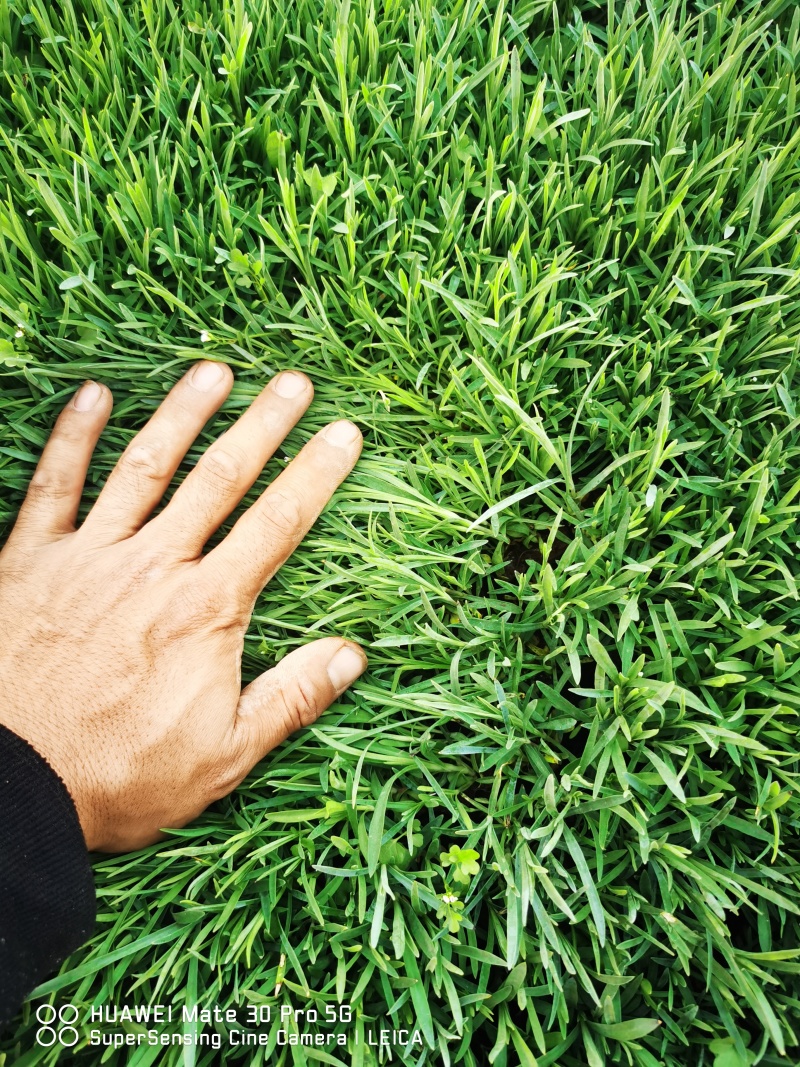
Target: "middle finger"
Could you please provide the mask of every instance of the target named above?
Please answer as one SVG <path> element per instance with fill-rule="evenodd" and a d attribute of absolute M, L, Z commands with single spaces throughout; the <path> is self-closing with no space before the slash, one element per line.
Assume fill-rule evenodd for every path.
<path fill-rule="evenodd" d="M 310 405 L 314 392 L 312 382 L 304 375 L 295 371 L 285 371 L 274 378 L 239 419 L 210 446 L 176 491 L 167 506 L 149 525 L 149 530 L 182 554 L 185 559 L 197 558 L 208 540 L 240 502 L 259 476 L 265 464 Z"/>

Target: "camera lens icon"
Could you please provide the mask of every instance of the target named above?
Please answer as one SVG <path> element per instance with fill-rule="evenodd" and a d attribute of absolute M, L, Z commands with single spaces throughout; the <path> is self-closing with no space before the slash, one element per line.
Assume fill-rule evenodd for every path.
<path fill-rule="evenodd" d="M 37 1021 L 41 1024 L 36 1034 L 36 1043 L 44 1047 L 51 1047 L 56 1044 L 66 1047 L 71 1047 L 77 1044 L 80 1036 L 77 1029 L 71 1024 L 75 1023 L 79 1016 L 78 1008 L 71 1004 L 66 1004 L 57 1009 L 53 1005 L 45 1004 L 38 1007 L 35 1014 Z"/>

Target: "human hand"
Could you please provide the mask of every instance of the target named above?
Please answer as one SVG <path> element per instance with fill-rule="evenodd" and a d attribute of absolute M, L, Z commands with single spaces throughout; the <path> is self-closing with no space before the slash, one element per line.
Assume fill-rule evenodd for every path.
<path fill-rule="evenodd" d="M 241 658 L 244 637 L 258 594 L 300 542 L 358 459 L 363 441 L 357 426 L 347 421 L 334 422 L 315 435 L 214 549 L 203 555 L 203 546 L 244 497 L 270 456 L 310 405 L 314 388 L 306 376 L 287 371 L 272 379 L 246 412 L 206 452 L 160 513 L 148 521 L 193 440 L 230 392 L 234 376 L 223 363 L 199 362 L 175 385 L 151 419 L 129 444 L 79 529 L 74 527 L 89 460 L 113 405 L 109 389 L 86 382 L 60 414 L 37 467 L 15 525 L 0 555 L 0 722 L 29 742 L 61 776 L 74 801 L 89 850 L 115 851 L 140 848 L 161 838 L 160 828 L 183 826 L 241 783 L 254 764 L 298 727 L 311 724 L 367 666 L 360 646 L 327 636 L 297 649 L 241 691 Z M 298 393 L 278 393 L 283 384 L 299 385 Z"/>

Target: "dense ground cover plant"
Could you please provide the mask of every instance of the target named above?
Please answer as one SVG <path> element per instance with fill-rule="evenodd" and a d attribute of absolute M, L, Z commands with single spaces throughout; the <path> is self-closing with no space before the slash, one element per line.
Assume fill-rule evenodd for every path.
<path fill-rule="evenodd" d="M 244 681 L 311 636 L 340 632 L 364 644 L 370 670 L 322 720 L 271 754 L 238 792 L 164 845 L 96 863 L 99 915 L 96 937 L 39 990 L 0 1047 L 0 1064 L 389 1063 L 389 1054 L 364 1043 L 369 1029 L 418 1027 L 422 1043 L 391 1049 L 393 1062 L 477 1065 L 732 1067 L 800 1062 L 800 937 L 798 599 L 800 268 L 800 9 L 790 2 L 644 3 L 340 0 L 139 0 L 1 0 L 0 183 L 0 519 L 8 529 L 55 414 L 84 376 L 108 382 L 117 402 L 93 464 L 87 507 L 122 449 L 189 362 L 204 354 L 230 362 L 237 379 L 229 401 L 187 457 L 186 469 L 280 367 L 299 366 L 315 380 L 316 400 L 245 504 L 326 421 L 349 416 L 365 431 L 362 461 L 258 603 L 242 660 Z M 347 1047 L 163 1048 L 47 1050 L 36 1046 L 34 1007 L 52 1003 L 295 1006 L 353 1005 Z"/>

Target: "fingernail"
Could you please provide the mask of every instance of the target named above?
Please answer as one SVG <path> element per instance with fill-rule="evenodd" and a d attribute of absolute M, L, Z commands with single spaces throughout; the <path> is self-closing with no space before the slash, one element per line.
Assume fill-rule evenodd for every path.
<path fill-rule="evenodd" d="M 299 395 L 304 389 L 306 385 L 306 380 L 303 376 L 289 371 L 284 371 L 275 379 L 274 386 L 275 392 L 282 397 L 290 399 Z"/>
<path fill-rule="evenodd" d="M 339 447 L 343 447 L 352 444 L 360 436 L 360 430 L 354 423 L 343 420 L 327 426 L 323 432 L 324 439 L 334 445 Z"/>
<path fill-rule="evenodd" d="M 73 405 L 76 410 L 83 411 L 87 411 L 93 408 L 99 400 L 102 394 L 102 388 L 96 382 L 90 381 L 86 381 L 76 393 L 73 400 Z"/>
<path fill-rule="evenodd" d="M 222 364 L 210 361 L 204 361 L 196 365 L 190 376 L 189 381 L 192 386 L 196 389 L 203 392 L 208 392 L 220 383 L 224 375 L 224 369 Z"/>
<path fill-rule="evenodd" d="M 328 674 L 337 694 L 358 678 L 367 667 L 366 657 L 356 652 L 351 646 L 345 645 L 335 654 L 328 666 Z"/>

